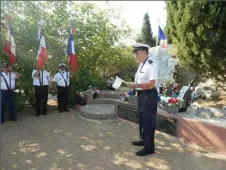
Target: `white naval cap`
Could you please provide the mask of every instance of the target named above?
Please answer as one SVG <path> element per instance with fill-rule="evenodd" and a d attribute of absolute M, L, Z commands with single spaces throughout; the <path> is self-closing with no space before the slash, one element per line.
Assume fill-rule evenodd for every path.
<path fill-rule="evenodd" d="M 66 66 L 65 63 L 60 63 L 58 66 L 58 67 L 63 66 L 65 67 Z"/>
<path fill-rule="evenodd" d="M 4 63 L 1 65 L 1 68 L 7 68 L 9 65 L 10 64 Z"/>
<path fill-rule="evenodd" d="M 150 45 L 139 43 L 137 43 L 133 45 L 133 49 L 134 47 L 133 52 L 136 52 L 138 50 L 147 50 L 148 51 L 150 47 L 148 46 Z"/>

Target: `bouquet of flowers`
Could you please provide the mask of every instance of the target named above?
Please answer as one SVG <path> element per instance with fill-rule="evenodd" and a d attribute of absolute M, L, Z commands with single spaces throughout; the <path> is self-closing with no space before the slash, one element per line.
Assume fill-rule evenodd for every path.
<path fill-rule="evenodd" d="M 165 83 L 160 85 L 160 94 L 164 95 L 165 96 L 170 96 L 168 95 L 172 96 L 171 95 L 176 98 L 177 95 L 178 97 L 181 86 L 178 84 L 171 81 L 166 81 Z"/>
<path fill-rule="evenodd" d="M 100 92 L 99 87 L 95 87 L 89 86 L 87 91 L 86 92 L 86 93 L 91 94 L 93 94 L 93 98 L 96 98 L 97 96 Z"/>
<path fill-rule="evenodd" d="M 168 106 L 171 107 L 175 107 L 173 106 L 178 107 L 180 106 L 180 101 L 176 98 L 171 98 L 169 99 L 168 100 Z"/>
<path fill-rule="evenodd" d="M 132 90 L 128 91 L 128 96 L 133 98 L 137 98 L 137 94 L 136 94 L 135 90 Z"/>
<path fill-rule="evenodd" d="M 178 99 L 173 97 L 169 97 L 161 96 L 160 95 L 159 100 L 163 105 L 171 107 L 177 107 L 181 108 L 182 107 L 184 102 L 183 99 Z"/>
<path fill-rule="evenodd" d="M 89 94 L 94 94 L 94 90 L 93 90 L 92 86 L 89 86 L 87 91 L 85 92 Z"/>
<path fill-rule="evenodd" d="M 120 99 L 123 101 L 128 101 L 128 94 L 125 92 L 121 92 L 120 95 Z"/>

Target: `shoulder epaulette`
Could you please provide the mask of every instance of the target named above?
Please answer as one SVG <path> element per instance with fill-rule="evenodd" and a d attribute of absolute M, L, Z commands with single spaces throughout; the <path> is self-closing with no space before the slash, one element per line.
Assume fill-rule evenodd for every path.
<path fill-rule="evenodd" d="M 149 64 L 152 64 L 154 62 L 152 60 L 148 60 Z"/>

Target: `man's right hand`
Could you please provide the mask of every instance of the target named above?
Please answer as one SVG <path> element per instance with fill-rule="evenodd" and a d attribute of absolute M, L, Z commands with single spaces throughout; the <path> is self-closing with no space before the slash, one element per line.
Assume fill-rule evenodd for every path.
<path fill-rule="evenodd" d="M 53 86 L 53 90 L 56 92 L 58 92 L 56 83 L 54 83 Z"/>
<path fill-rule="evenodd" d="M 35 77 L 39 78 L 39 71 L 37 70 L 34 75 Z"/>

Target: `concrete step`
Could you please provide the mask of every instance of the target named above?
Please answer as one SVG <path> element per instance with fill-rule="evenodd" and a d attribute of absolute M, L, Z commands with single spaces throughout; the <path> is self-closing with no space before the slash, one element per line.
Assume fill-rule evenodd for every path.
<path fill-rule="evenodd" d="M 89 104 L 91 105 L 86 105 L 79 108 L 79 115 L 85 118 L 90 119 L 101 119 L 99 120 L 108 119 L 115 119 L 116 112 L 115 109 L 116 106 L 111 104 Z"/>
<path fill-rule="evenodd" d="M 100 91 L 100 94 L 97 95 L 97 98 L 109 98 L 120 99 L 120 92 L 116 91 Z"/>
<path fill-rule="evenodd" d="M 88 104 L 113 104 L 115 105 L 119 102 L 123 102 L 119 99 L 113 98 L 99 98 L 95 99 L 89 102 Z"/>

